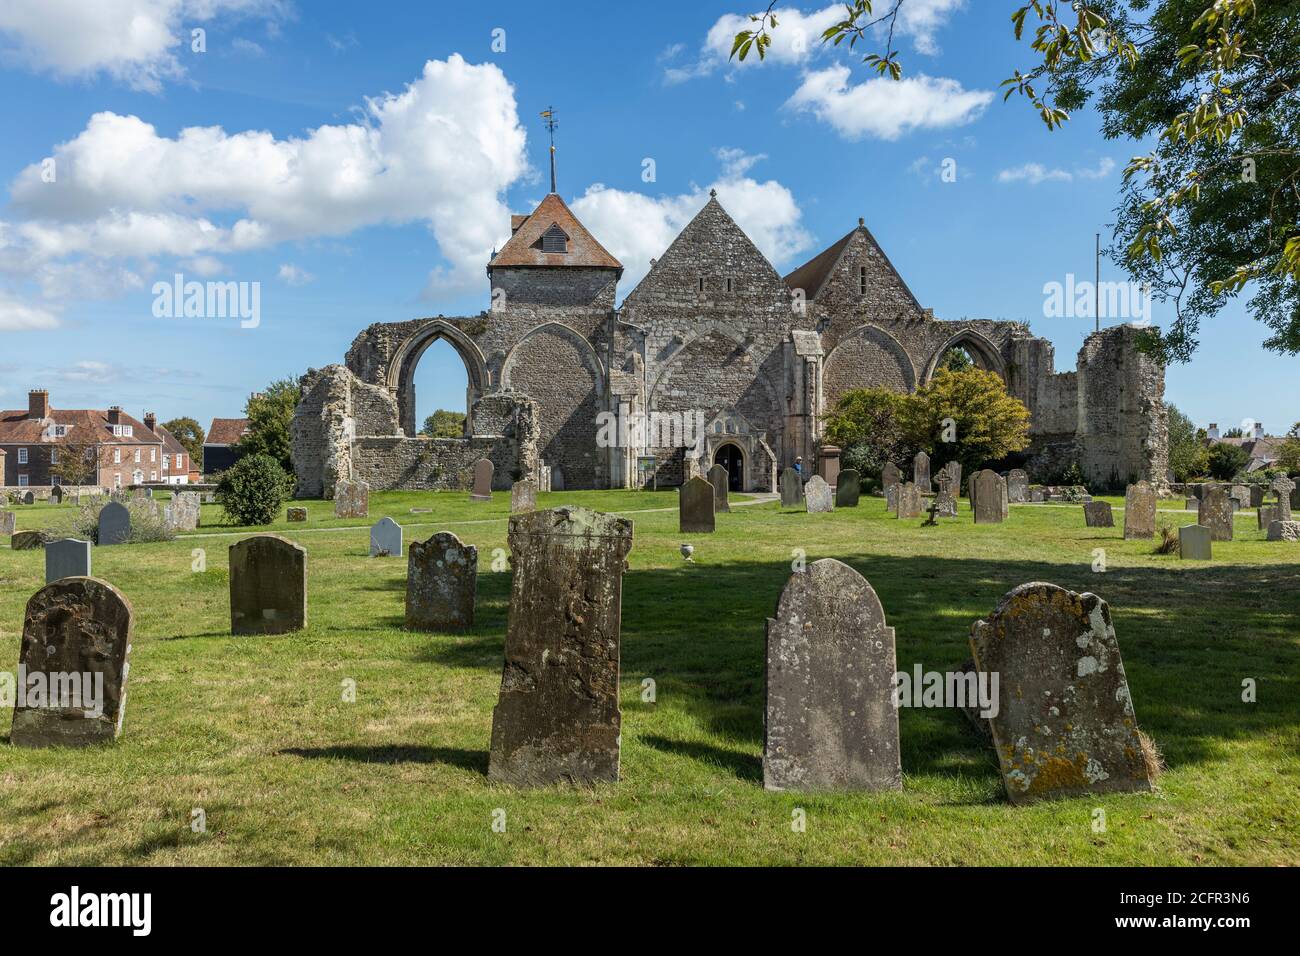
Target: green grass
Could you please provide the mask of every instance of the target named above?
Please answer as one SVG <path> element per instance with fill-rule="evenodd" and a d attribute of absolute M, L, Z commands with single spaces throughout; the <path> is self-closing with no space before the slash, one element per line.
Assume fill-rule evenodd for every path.
<path fill-rule="evenodd" d="M 201 532 L 167 543 L 96 549 L 93 568 L 134 602 L 136 625 L 125 730 L 115 747 L 25 752 L 0 741 L 0 864 L 781 864 L 1284 864 L 1300 859 L 1300 722 L 1300 546 L 1265 542 L 1252 513 L 1237 517 L 1235 542 L 1215 544 L 1211 564 L 1152 554 L 1152 542 L 1122 541 L 1119 529 L 1085 529 L 1080 506 L 1013 506 L 1006 524 L 975 527 L 963 502 L 961 519 L 930 528 L 888 517 L 879 498 L 827 516 L 783 511 L 770 502 L 735 508 L 712 535 L 679 536 L 674 493 L 578 492 L 539 495 L 539 507 L 570 503 L 635 513 L 635 541 L 624 583 L 622 666 L 622 779 L 617 785 L 525 791 L 489 784 L 484 776 L 507 617 L 510 572 L 491 573 L 493 549 L 505 547 L 507 496 L 472 505 L 462 493 L 373 494 L 368 521 L 337 521 L 328 502 L 309 502 L 309 524 L 273 526 L 309 549 L 309 628 L 299 634 L 262 638 L 229 636 L 226 549 L 235 539 L 207 506 Z M 795 549 L 851 563 L 875 586 L 897 635 L 899 668 L 955 669 L 967 657 L 968 627 L 1014 585 L 1038 579 L 1098 593 L 1110 602 L 1140 726 L 1157 741 L 1168 767 L 1156 792 L 1011 807 L 1002 794 L 994 757 L 954 711 L 910 709 L 900 712 L 904 790 L 887 795 L 772 795 L 761 788 L 765 618 L 773 612 Z M 405 632 L 402 625 L 405 560 L 368 558 L 366 526 L 388 513 L 408 527 L 407 542 L 445 527 L 480 549 L 478 626 L 462 636 Z M 15 668 L 24 602 L 42 583 L 43 555 L 0 550 L 0 668 Z M 71 506 L 18 508 L 20 529 L 70 522 Z M 1258 683 L 1258 703 L 1240 701 L 1245 677 Z M 656 681 L 657 703 L 641 702 L 642 679 Z M 793 809 L 807 811 L 807 832 L 791 832 Z M 194 807 L 206 811 L 206 833 L 189 828 Z M 207 571 L 191 572 L 193 548 L 206 551 Z M 357 681 L 357 702 L 342 702 L 343 679 Z M 697 546 L 693 566 L 677 554 L 683 539 Z M 1106 549 L 1107 573 L 1091 571 L 1097 547 Z M 1091 829 L 1096 806 L 1106 809 L 1106 832 Z M 506 810 L 506 833 L 492 832 L 496 808 Z M 1193 516 L 1161 514 L 1161 521 L 1192 523 Z"/>

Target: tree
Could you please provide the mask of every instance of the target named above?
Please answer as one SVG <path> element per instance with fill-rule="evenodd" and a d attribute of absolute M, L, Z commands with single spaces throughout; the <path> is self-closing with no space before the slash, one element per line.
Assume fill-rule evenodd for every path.
<path fill-rule="evenodd" d="M 1279 456 L 1277 467 L 1290 475 L 1300 474 L 1300 421 L 1291 427 L 1279 449 Z"/>
<path fill-rule="evenodd" d="M 904 405 L 903 424 L 910 441 L 919 447 L 929 449 L 932 458 L 943 462 L 958 460 L 968 475 L 988 461 L 997 460 L 1028 447 L 1030 414 L 1025 405 L 1007 392 L 1005 384 L 996 373 L 976 368 L 955 372 L 940 368 L 929 383 L 918 389 Z"/>
<path fill-rule="evenodd" d="M 1222 433 L 1222 437 L 1227 438 L 1243 438 L 1244 436 L 1243 430 L 1239 427 L 1234 427 L 1228 429 Z"/>
<path fill-rule="evenodd" d="M 203 446 L 205 435 L 204 430 L 195 419 L 188 417 L 178 417 L 163 423 L 162 427 L 172 434 L 185 449 L 194 468 L 198 468 L 202 464 Z"/>
<path fill-rule="evenodd" d="M 1250 312 L 1273 332 L 1263 346 L 1285 354 L 1300 354 L 1300 29 L 1300 6 L 1293 0 L 1029 0 L 1010 16 L 1016 39 L 1023 39 L 1028 25 L 1036 62 L 1005 79 L 1006 99 L 1018 93 L 1031 103 L 1049 130 L 1056 129 L 1093 99 L 1104 136 L 1153 143 L 1153 150 L 1128 162 L 1117 213 L 1113 259 L 1158 299 L 1173 304 L 1176 319 L 1167 330 L 1146 329 L 1139 347 L 1166 361 L 1187 361 L 1195 350 L 1201 321 L 1216 315 L 1233 296 L 1251 286 Z M 845 18 L 823 32 L 823 43 L 871 46 L 877 36 L 887 35 L 883 52 L 867 51 L 862 60 L 877 73 L 899 80 L 904 72 L 893 40 L 902 0 L 879 4 L 879 15 L 872 0 L 846 0 Z M 732 56 L 743 60 L 753 50 L 763 59 L 777 25 L 774 2 L 733 40 Z"/>
<path fill-rule="evenodd" d="M 833 413 L 826 418 L 825 439 L 842 448 L 845 467 L 855 467 L 862 476 L 879 478 L 884 465 L 889 462 L 906 462 L 916 451 L 908 442 L 903 423 L 903 410 L 910 397 L 883 387 L 851 390 L 840 398 Z"/>
<path fill-rule="evenodd" d="M 238 443 L 239 450 L 245 455 L 265 454 L 276 460 L 285 471 L 292 471 L 290 424 L 301 395 L 301 389 L 294 379 L 284 379 L 272 383 L 265 391 L 251 395 L 245 406 L 245 416 L 249 421 L 248 432 Z"/>
<path fill-rule="evenodd" d="M 463 436 L 466 414 L 442 409 L 437 409 L 434 413 L 426 418 L 421 433 L 434 438 L 459 438 Z"/>
<path fill-rule="evenodd" d="M 1168 405 L 1168 465 L 1174 474 L 1176 482 L 1186 482 L 1206 473 L 1208 466 L 1208 452 L 1202 437 L 1198 435 L 1196 428 L 1189 418 L 1173 405 Z"/>
<path fill-rule="evenodd" d="M 955 372 L 968 370 L 975 367 L 974 362 L 969 354 L 963 349 L 956 347 L 947 350 L 938 363 L 937 367 L 944 368 Z"/>
<path fill-rule="evenodd" d="M 1231 480 L 1246 467 L 1250 459 L 1248 454 L 1239 446 L 1220 442 L 1211 446 L 1208 451 L 1208 472 L 1215 480 L 1226 481 Z"/>
<path fill-rule="evenodd" d="M 72 439 L 51 447 L 51 454 L 57 447 L 58 461 L 50 464 L 51 475 L 57 474 L 64 485 L 75 486 L 95 484 L 98 480 L 98 444 L 92 441 L 84 441 Z"/>
<path fill-rule="evenodd" d="M 260 453 L 253 453 L 242 458 L 221 474 L 215 494 L 216 499 L 233 524 L 244 526 L 265 525 L 275 521 L 282 504 L 291 492 L 292 479 L 273 457 Z"/>

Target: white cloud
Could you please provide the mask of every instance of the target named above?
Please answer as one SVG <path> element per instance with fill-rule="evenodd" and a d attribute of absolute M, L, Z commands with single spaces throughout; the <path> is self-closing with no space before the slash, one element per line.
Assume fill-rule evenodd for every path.
<path fill-rule="evenodd" d="M 935 39 L 936 32 L 945 25 L 951 14 L 965 6 L 965 0 L 906 0 L 899 9 L 896 35 L 909 36 L 917 52 L 928 55 L 935 55 L 940 52 Z"/>
<path fill-rule="evenodd" d="M 732 148 L 714 151 L 724 167 L 721 176 L 709 186 L 693 186 L 689 192 L 657 197 L 595 184 L 571 204 L 574 212 L 595 237 L 623 263 L 625 271 L 619 286 L 631 290 L 648 271 L 651 258 L 659 257 L 708 200 L 710 188 L 716 189 L 720 203 L 771 262 L 779 266 L 810 247 L 814 240 L 801 224 L 802 212 L 789 189 L 775 180 L 760 182 L 744 174 L 760 159 Z"/>
<path fill-rule="evenodd" d="M 56 328 L 60 322 L 54 312 L 48 309 L 27 304 L 3 288 L 0 288 L 0 331 L 9 332 Z"/>
<path fill-rule="evenodd" d="M 203 278 L 208 278 L 218 275 L 227 270 L 226 265 L 220 260 L 215 257 L 205 255 L 182 261 L 182 266 L 186 271 L 196 274 Z"/>
<path fill-rule="evenodd" d="M 1095 169 L 1082 168 L 1076 169 L 1076 175 L 1084 179 L 1102 179 L 1107 177 L 1114 169 L 1116 164 L 1113 159 L 1104 156 L 1099 162 Z"/>
<path fill-rule="evenodd" d="M 280 266 L 277 274 L 279 279 L 292 286 L 298 286 L 307 284 L 313 281 L 316 276 L 294 264 L 287 263 Z"/>
<path fill-rule="evenodd" d="M 993 98 L 992 92 L 964 89 L 958 81 L 919 74 L 897 81 L 880 77 L 869 79 L 855 86 L 850 84 L 850 69 L 846 66 L 838 65 L 805 74 L 801 85 L 785 105 L 795 110 L 812 112 L 817 118 L 833 127 L 845 138 L 854 140 L 869 136 L 893 141 L 910 130 L 942 128 L 966 124 L 978 118 Z"/>
<path fill-rule="evenodd" d="M 0 49 L 5 59 L 15 60 L 38 70 L 47 70 L 61 77 L 88 77 L 103 73 L 136 89 L 157 92 L 165 81 L 183 77 L 185 70 L 177 54 L 182 43 L 188 43 L 190 26 L 223 17 L 256 17 L 276 22 L 288 13 L 283 0 L 47 0 L 5 0 L 0 6 Z"/>
<path fill-rule="evenodd" d="M 1025 182 L 1031 185 L 1038 185 L 1044 182 L 1071 182 L 1076 178 L 1094 180 L 1105 178 L 1114 170 L 1115 162 L 1108 157 L 1103 157 L 1095 169 L 1085 167 L 1076 169 L 1072 172 L 1062 168 L 1050 168 L 1038 162 L 1030 162 L 1023 165 L 1002 170 L 998 173 L 997 180 L 1002 183 Z"/>

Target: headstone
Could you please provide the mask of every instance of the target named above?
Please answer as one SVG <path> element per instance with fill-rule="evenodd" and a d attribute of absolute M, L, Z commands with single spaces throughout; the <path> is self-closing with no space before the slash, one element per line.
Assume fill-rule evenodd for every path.
<path fill-rule="evenodd" d="M 871 585 L 855 570 L 835 559 L 820 559 L 791 575 L 780 597 L 774 618 L 768 619 L 766 633 L 766 713 L 763 761 L 764 787 L 770 790 L 823 791 L 872 791 L 901 789 L 898 711 L 894 705 L 895 629 L 886 626 L 883 608 Z"/>
<path fill-rule="evenodd" d="M 707 479 L 714 489 L 714 512 L 729 512 L 728 492 L 729 488 L 729 475 L 727 470 L 723 465 L 716 463 L 708 469 Z"/>
<path fill-rule="evenodd" d="M 1031 487 L 1030 494 L 1030 503 L 1044 503 L 1046 500 L 1046 494 L 1045 490 L 1039 487 Z"/>
<path fill-rule="evenodd" d="M 406 627 L 418 630 L 457 630 L 472 627 L 474 620 L 477 574 L 477 547 L 462 543 L 456 535 L 449 532 L 438 532 L 424 542 L 414 541 L 409 548 L 406 599 Z"/>
<path fill-rule="evenodd" d="M 306 507 L 288 507 L 286 519 L 290 523 L 299 523 L 307 521 L 308 513 Z"/>
<path fill-rule="evenodd" d="M 277 634 L 291 632 L 305 628 L 307 619 L 306 594 L 306 550 L 278 535 L 259 534 L 244 539 L 229 548 L 229 585 L 232 634 Z"/>
<path fill-rule="evenodd" d="M 1006 479 L 999 475 L 1001 514 L 1004 521 L 1009 518 L 1009 504 L 1008 483 Z"/>
<path fill-rule="evenodd" d="M 365 481 L 349 479 L 343 479 L 336 482 L 334 500 L 336 518 L 361 518 L 368 517 L 368 503 L 369 485 Z"/>
<path fill-rule="evenodd" d="M 473 469 L 473 483 L 470 495 L 470 499 L 474 501 L 490 501 L 492 497 L 492 485 L 494 469 L 494 463 L 489 459 L 484 458 L 475 462 Z"/>
<path fill-rule="evenodd" d="M 1124 539 L 1148 539 L 1155 536 L 1156 500 L 1154 491 L 1146 479 L 1127 486 L 1126 495 L 1124 525 Z"/>
<path fill-rule="evenodd" d="M 1184 510 L 1195 511 L 1199 511 L 1199 499 L 1193 497 L 1185 498 L 1185 503 Z"/>
<path fill-rule="evenodd" d="M 1207 489 L 1199 504 L 1197 524 L 1209 528 L 1213 541 L 1231 541 L 1233 537 L 1233 514 L 1232 503 L 1227 490 L 1222 486 L 1217 485 Z"/>
<path fill-rule="evenodd" d="M 1289 520 L 1275 520 L 1270 523 L 1267 532 L 1267 541 L 1293 541 L 1300 540 L 1300 522 Z"/>
<path fill-rule="evenodd" d="M 819 450 L 817 465 L 817 473 L 830 487 L 834 487 L 838 479 L 840 468 L 840 458 L 842 449 L 834 445 L 822 445 Z"/>
<path fill-rule="evenodd" d="M 1300 510 L 1300 486 L 1298 486 L 1290 492 L 1290 507 L 1294 510 Z"/>
<path fill-rule="evenodd" d="M 370 557 L 401 557 L 403 553 L 403 529 L 394 519 L 386 516 L 372 526 L 370 534 Z"/>
<path fill-rule="evenodd" d="M 970 488 L 974 523 L 999 523 L 1003 521 L 1002 499 L 1004 483 L 1002 477 L 990 469 L 984 469 L 972 475 Z"/>
<path fill-rule="evenodd" d="M 1006 477 L 1008 499 L 1010 503 L 1026 503 L 1028 499 L 1028 493 L 1029 485 L 1027 473 L 1021 469 L 1012 469 Z"/>
<path fill-rule="evenodd" d="M 102 547 L 123 544 L 129 541 L 131 533 L 131 520 L 129 511 L 121 502 L 111 501 L 99 511 L 98 522 L 97 544 Z"/>
<path fill-rule="evenodd" d="M 172 500 L 163 507 L 163 515 L 166 525 L 175 531 L 193 531 L 198 528 L 200 516 L 200 499 L 197 493 L 180 492 L 173 495 Z"/>
<path fill-rule="evenodd" d="M 962 464 L 958 461 L 954 460 L 947 463 L 942 470 L 948 473 L 951 479 L 951 488 L 954 496 L 960 496 L 962 472 Z"/>
<path fill-rule="evenodd" d="M 582 508 L 568 507 L 511 516 L 508 535 L 513 571 L 501 690 L 493 716 L 488 778 L 494 782 L 538 787 L 559 782 L 586 784 L 618 781 L 621 720 L 619 705 L 621 598 L 622 575 L 633 543 L 632 521 Z M 707 491 L 708 514 L 712 518 L 712 489 L 707 481 L 698 479 Z"/>
<path fill-rule="evenodd" d="M 22 503 L 26 505 L 33 505 L 35 501 L 35 497 L 33 492 L 30 490 L 22 494 Z"/>
<path fill-rule="evenodd" d="M 896 516 L 900 519 L 907 519 L 920 517 L 923 502 L 921 488 L 913 482 L 908 482 L 898 486 L 897 493 L 897 503 Z"/>
<path fill-rule="evenodd" d="M 1044 798 L 1121 791 L 1150 791 L 1153 776 L 1145 758 L 1146 748 L 1138 729 L 1108 604 L 1092 593 L 1079 594 L 1045 582 L 1024 584 L 1007 593 L 990 616 L 973 624 L 969 643 L 980 675 L 998 675 L 998 709 L 989 720 L 1006 792 L 1012 803 L 1025 803 Z"/>
<path fill-rule="evenodd" d="M 934 516 L 939 517 L 957 517 L 957 509 L 956 486 L 953 473 L 945 467 L 937 476 L 936 481 L 939 489 L 934 499 Z"/>
<path fill-rule="evenodd" d="M 558 466 L 551 467 L 551 474 L 549 490 L 558 491 L 565 490 L 565 481 L 562 469 Z"/>
<path fill-rule="evenodd" d="M 788 467 L 781 472 L 780 483 L 781 508 L 797 507 L 803 497 L 803 490 L 800 475 L 792 468 Z"/>
<path fill-rule="evenodd" d="M 92 577 L 92 547 L 91 542 L 69 538 L 50 542 L 45 548 L 45 580 L 47 584 L 67 577 Z"/>
<path fill-rule="evenodd" d="M 1101 501 L 1093 501 L 1084 504 L 1085 526 L 1090 527 L 1114 527 L 1112 507 L 1109 502 Z"/>
<path fill-rule="evenodd" d="M 1278 520 L 1278 508 L 1274 505 L 1260 505 L 1257 510 L 1258 530 L 1266 531 L 1273 520 Z"/>
<path fill-rule="evenodd" d="M 916 454 L 913 463 L 913 483 L 920 489 L 923 494 L 931 491 L 930 459 L 926 451 L 921 451 Z"/>
<path fill-rule="evenodd" d="M 835 488 L 835 507 L 857 507 L 860 499 L 860 481 L 859 472 L 855 469 L 842 469 L 839 474 Z"/>
<path fill-rule="evenodd" d="M 536 484 L 528 479 L 524 479 L 513 483 L 511 490 L 511 513 L 519 513 L 535 510 L 537 489 Z"/>
<path fill-rule="evenodd" d="M 0 509 L 0 536 L 8 536 L 13 535 L 16 529 L 16 513 L 8 510 Z"/>
<path fill-rule="evenodd" d="M 901 470 L 892 462 L 887 462 L 882 469 L 882 487 L 887 492 L 890 487 L 901 483 Z"/>
<path fill-rule="evenodd" d="M 49 499 L 52 504 L 61 505 L 63 502 L 65 495 L 63 488 L 56 484 L 51 490 Z"/>
<path fill-rule="evenodd" d="M 1180 527 L 1179 532 L 1180 558 L 1188 560 L 1203 560 L 1207 561 L 1212 559 L 1212 544 L 1213 536 L 1210 528 L 1202 525 L 1197 524 Z"/>
<path fill-rule="evenodd" d="M 885 492 L 887 512 L 897 515 L 899 497 L 902 486 L 901 482 L 897 482 L 888 486 Z"/>
<path fill-rule="evenodd" d="M 26 676 L 26 694 L 16 697 L 9 742 L 19 747 L 82 746 L 111 742 L 120 734 L 124 717 L 134 614 L 128 600 L 108 583 L 91 577 L 72 577 L 48 584 L 27 601 L 19 662 L 20 673 Z M 44 687 L 37 698 L 33 690 Z"/>
<path fill-rule="evenodd" d="M 537 471 L 538 485 L 539 492 L 548 492 L 552 490 L 550 484 L 552 475 L 551 470 L 546 464 L 544 460 L 539 459 Z"/>
<path fill-rule="evenodd" d="M 1246 509 L 1251 507 L 1251 490 L 1250 486 L 1243 484 L 1233 484 L 1229 492 L 1229 496 L 1236 505 L 1238 510 Z"/>
<path fill-rule="evenodd" d="M 1297 488 L 1297 484 L 1285 475 L 1276 476 L 1271 484 L 1272 490 L 1278 494 L 1278 519 L 1284 521 L 1291 521 L 1292 497 Z"/>
<path fill-rule="evenodd" d="M 1263 505 L 1267 489 L 1266 486 L 1260 483 L 1254 483 L 1249 486 L 1250 500 L 1249 507 L 1257 509 Z"/>
<path fill-rule="evenodd" d="M 807 483 L 804 490 L 806 501 L 806 508 L 808 513 L 821 513 L 832 512 L 834 505 L 834 500 L 832 492 L 828 484 L 818 475 L 814 475 Z"/>
<path fill-rule="evenodd" d="M 689 479 L 679 488 L 679 531 L 684 534 L 711 533 L 715 530 L 714 503 L 714 490 L 712 485 L 706 480 L 697 476 Z"/>
<path fill-rule="evenodd" d="M 11 549 L 15 551 L 35 550 L 45 546 L 50 539 L 49 535 L 41 530 L 28 530 L 14 533 L 11 537 Z"/>

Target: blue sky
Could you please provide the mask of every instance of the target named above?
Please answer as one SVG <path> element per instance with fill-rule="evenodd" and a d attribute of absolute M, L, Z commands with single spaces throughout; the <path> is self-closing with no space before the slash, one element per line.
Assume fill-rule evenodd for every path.
<path fill-rule="evenodd" d="M 899 40 L 908 83 L 873 82 L 856 58 L 792 38 L 826 23 L 828 5 L 793 6 L 782 16 L 773 57 L 737 68 L 716 51 L 745 7 L 722 3 L 610 4 L 347 3 L 276 0 L 7 0 L 0 18 L 0 162 L 0 407 L 22 407 L 29 387 L 47 386 L 57 407 L 123 406 L 135 414 L 237 416 L 248 393 L 271 381 L 341 360 L 355 334 L 372 322 L 477 312 L 488 304 L 485 255 L 508 235 L 508 212 L 528 212 L 546 191 L 544 107 L 558 109 L 559 192 L 626 266 L 623 295 L 715 186 L 723 202 L 784 273 L 845 234 L 862 215 L 917 296 L 940 317 L 1018 319 L 1055 343 L 1057 369 L 1069 369 L 1093 319 L 1044 317 L 1044 283 L 1092 277 L 1093 234 L 1112 222 L 1121 169 L 1137 145 L 1103 140 L 1087 112 L 1050 134 L 1022 100 L 1003 103 L 997 86 L 1030 52 L 1011 37 L 1008 3 L 914 0 Z M 1168 370 L 1167 397 L 1200 424 L 1257 419 L 1279 434 L 1300 416 L 1295 360 L 1262 351 L 1263 330 L 1236 302 L 1206 327 L 1194 362 Z M 260 283 L 260 323 L 245 329 L 237 319 L 155 317 L 153 284 L 179 272 L 189 280 Z M 464 409 L 464 374 L 451 352 L 430 350 L 417 380 L 422 415 L 439 406 Z M 939 177 L 945 159 L 955 162 L 956 182 Z M 194 28 L 205 30 L 203 52 L 191 49 Z M 54 158 L 54 182 L 41 178 L 45 159 Z M 1103 279 L 1124 278 L 1103 261 Z"/>

